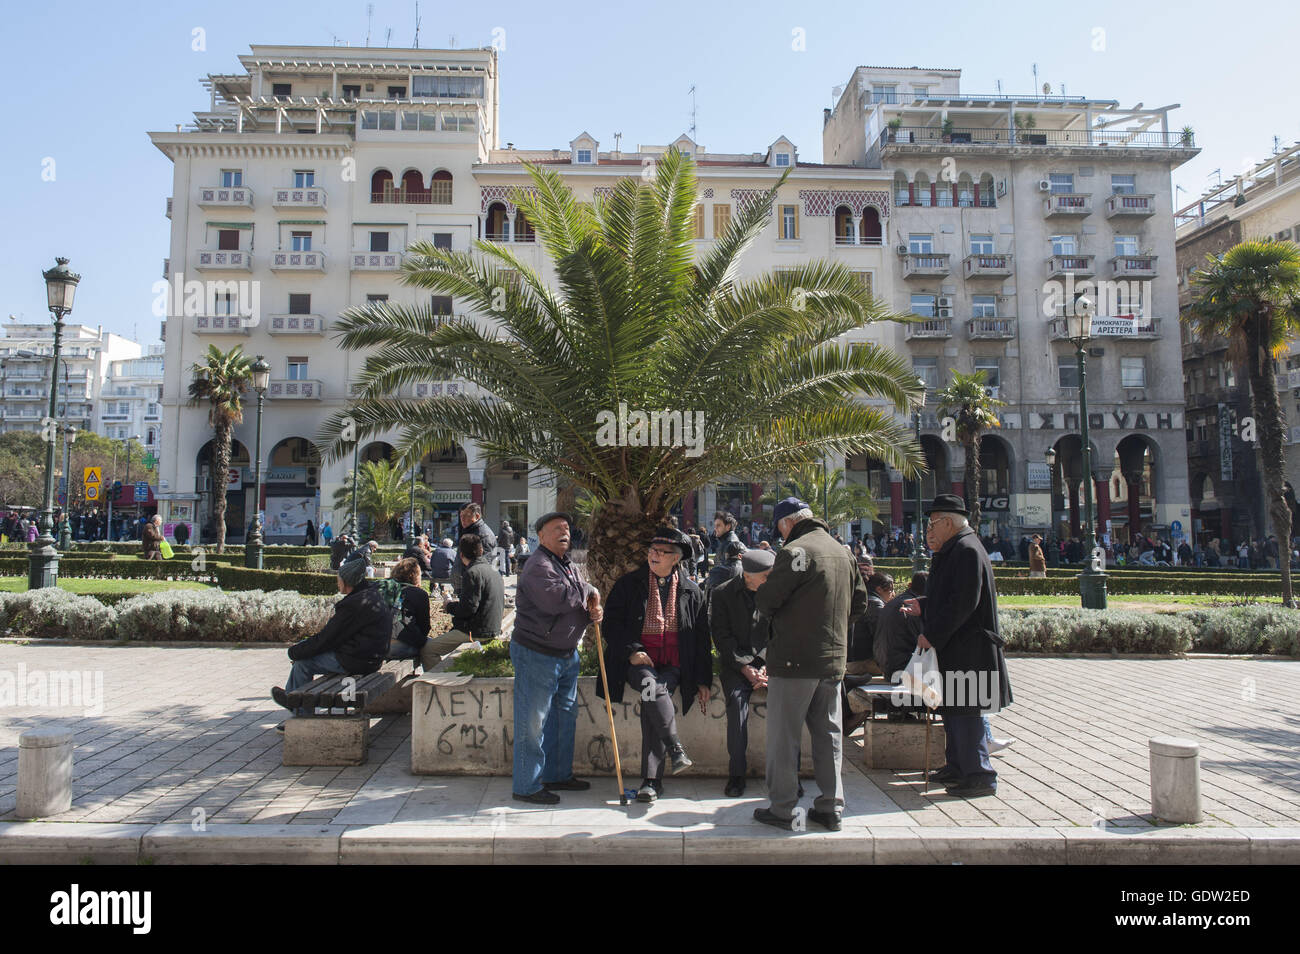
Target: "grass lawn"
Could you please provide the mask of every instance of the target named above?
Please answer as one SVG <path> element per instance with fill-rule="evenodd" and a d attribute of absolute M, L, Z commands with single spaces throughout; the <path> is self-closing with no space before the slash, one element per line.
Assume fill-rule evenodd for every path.
<path fill-rule="evenodd" d="M 91 595 L 128 593 L 133 594 L 162 592 L 177 589 L 209 589 L 209 585 L 193 581 L 91 579 L 75 578 L 59 578 L 58 583 L 59 587 L 74 593 Z M 0 592 L 22 592 L 27 590 L 27 577 L 0 577 Z"/>
<path fill-rule="evenodd" d="M 1237 605 L 1233 601 L 1221 595 L 1207 594 L 1152 594 L 1120 595 L 1108 594 L 1108 606 L 1116 609 L 1159 610 L 1176 611 L 1183 608 Z M 1069 597 L 1052 595 L 998 595 L 999 608 L 1027 608 L 1050 607 L 1078 608 L 1080 604 L 1078 596 Z M 1282 605 L 1281 596 L 1274 598 L 1259 597 L 1253 601 L 1259 605 Z"/>

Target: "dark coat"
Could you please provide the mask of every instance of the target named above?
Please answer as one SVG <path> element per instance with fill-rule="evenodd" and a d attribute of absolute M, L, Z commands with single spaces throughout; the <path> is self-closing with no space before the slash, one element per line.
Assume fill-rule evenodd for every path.
<path fill-rule="evenodd" d="M 709 618 L 712 640 L 717 649 L 720 673 L 723 685 L 739 683 L 750 684 L 740 671 L 746 664 L 760 669 L 764 663 L 763 656 L 768 640 L 769 621 L 757 611 L 755 593 L 747 588 L 741 575 L 717 586 L 711 593 Z"/>
<path fill-rule="evenodd" d="M 142 551 L 141 555 L 143 559 L 162 560 L 161 543 L 163 539 L 161 531 L 150 522 L 144 526 L 142 533 Z"/>
<path fill-rule="evenodd" d="M 457 600 L 448 604 L 446 608 L 456 629 L 469 634 L 476 639 L 481 637 L 489 639 L 499 637 L 504 606 L 504 580 L 493 567 L 487 556 L 480 556 L 468 566 L 463 566 L 463 574 Z"/>
<path fill-rule="evenodd" d="M 287 652 L 291 660 L 306 659 L 332 650 L 349 674 L 362 675 L 375 672 L 380 668 L 388 650 L 392 633 L 392 611 L 379 590 L 366 579 L 336 602 L 333 614 L 320 632 L 291 646 Z"/>
<path fill-rule="evenodd" d="M 847 660 L 853 662 L 872 659 L 875 636 L 879 626 L 879 622 L 885 603 L 878 595 L 869 592 L 865 613 L 854 622 Z"/>
<path fill-rule="evenodd" d="M 976 715 L 983 711 L 994 712 L 1013 701 L 999 626 L 992 564 L 973 530 L 966 528 L 951 538 L 933 555 L 923 606 L 922 632 L 936 650 L 939 668 L 943 676 L 944 701 L 941 710 L 955 716 Z M 991 704 L 981 706 L 979 696 L 991 689 Z M 957 699 L 954 690 L 966 697 Z"/>
<path fill-rule="evenodd" d="M 601 626 L 607 649 L 605 662 L 610 682 L 610 701 L 622 702 L 631 655 L 645 650 L 641 641 L 649 592 L 650 571 L 648 565 L 643 564 L 616 581 L 608 596 Z M 677 584 L 678 651 L 681 672 L 679 685 L 682 715 L 690 710 L 699 687 L 712 687 L 713 676 L 709 627 L 703 591 L 686 574 L 685 567 L 679 564 Z M 598 694 L 603 698 L 605 693 L 598 676 Z"/>
<path fill-rule="evenodd" d="M 917 638 L 921 631 L 921 620 L 917 617 L 908 617 L 901 612 L 902 602 L 917 595 L 910 588 L 883 605 L 875 628 L 872 651 L 872 656 L 888 681 L 893 681 L 894 675 L 904 670 L 917 645 Z"/>

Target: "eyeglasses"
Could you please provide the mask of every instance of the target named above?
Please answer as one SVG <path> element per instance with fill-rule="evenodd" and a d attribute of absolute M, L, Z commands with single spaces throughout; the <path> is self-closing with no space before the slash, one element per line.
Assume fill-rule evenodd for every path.
<path fill-rule="evenodd" d="M 662 557 L 668 558 L 680 555 L 682 551 L 675 549 L 667 549 L 655 547 L 651 547 L 649 551 L 652 554 Z"/>

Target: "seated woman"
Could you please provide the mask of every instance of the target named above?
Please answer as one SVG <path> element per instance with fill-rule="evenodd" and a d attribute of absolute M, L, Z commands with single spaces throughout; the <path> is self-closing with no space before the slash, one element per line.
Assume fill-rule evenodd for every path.
<path fill-rule="evenodd" d="M 641 710 L 643 783 L 637 794 L 638 801 L 652 802 L 661 794 L 664 763 L 670 758 L 676 775 L 693 764 L 677 735 L 673 690 L 680 690 L 683 716 L 695 700 L 703 714 L 709 698 L 713 679 L 710 636 L 704 594 L 688 574 L 695 550 L 686 535 L 668 526 L 660 526 L 649 543 L 645 563 L 620 578 L 611 589 L 604 614 L 604 634 L 607 644 L 608 687 L 597 686 L 602 698 L 608 690 L 611 702 L 622 702 L 625 683 L 640 692 Z"/>
<path fill-rule="evenodd" d="M 402 628 L 394 634 L 389 647 L 387 659 L 420 658 L 422 668 L 427 671 L 433 668 L 441 658 L 431 651 L 430 626 L 431 609 L 429 593 L 422 587 L 422 568 L 416 557 L 405 557 L 397 563 L 391 573 L 391 578 L 402 584 L 400 607 Z"/>

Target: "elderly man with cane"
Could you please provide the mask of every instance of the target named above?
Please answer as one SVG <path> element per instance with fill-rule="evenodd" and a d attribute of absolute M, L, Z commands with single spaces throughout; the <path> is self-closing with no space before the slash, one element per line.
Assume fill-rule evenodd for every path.
<path fill-rule="evenodd" d="M 935 648 L 944 695 L 939 709 L 947 735 L 946 765 L 930 775 L 931 780 L 944 782 L 948 794 L 965 799 L 995 794 L 997 775 L 991 765 L 981 712 L 994 712 L 1013 701 L 999 627 L 993 568 L 990 559 L 967 519 L 967 508 L 960 497 L 946 493 L 935 498 L 928 514 L 926 541 L 933 554 L 925 596 L 903 602 L 901 612 L 922 619 L 922 632 L 917 641 L 919 649 Z"/>

